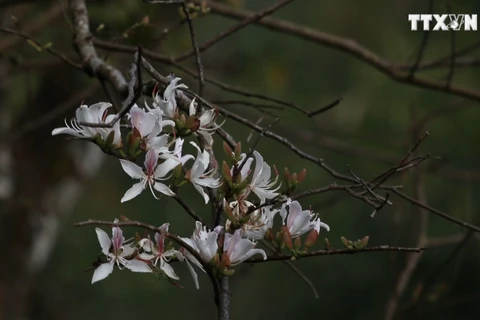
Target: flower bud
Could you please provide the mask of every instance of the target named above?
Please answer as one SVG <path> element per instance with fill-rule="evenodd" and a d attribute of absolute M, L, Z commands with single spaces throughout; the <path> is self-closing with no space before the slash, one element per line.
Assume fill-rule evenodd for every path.
<path fill-rule="evenodd" d="M 128 151 L 129 155 L 134 156 L 137 152 L 138 148 L 140 144 L 140 138 L 139 136 L 135 138 L 135 134 L 132 134 L 131 139 L 130 145 Z"/>
<path fill-rule="evenodd" d="M 304 169 L 298 174 L 297 178 L 297 182 L 300 183 L 304 181 L 306 177 L 306 169 Z"/>
<path fill-rule="evenodd" d="M 282 226 L 281 230 L 282 234 L 282 242 L 287 248 L 291 250 L 293 247 L 293 245 L 290 233 L 286 227 L 287 226 Z"/>
<path fill-rule="evenodd" d="M 284 169 L 284 179 L 287 184 L 291 181 L 291 176 L 288 168 L 286 166 Z"/>
<path fill-rule="evenodd" d="M 235 157 L 237 161 L 240 157 L 241 153 L 241 142 L 238 142 L 236 146 L 235 147 Z"/>
<path fill-rule="evenodd" d="M 362 248 L 366 247 L 368 245 L 369 237 L 370 236 L 366 236 L 364 237 L 360 240 L 360 244 Z"/>
<path fill-rule="evenodd" d="M 341 239 L 342 244 L 346 247 L 349 248 L 347 247 L 351 246 L 350 242 L 346 238 L 342 236 Z"/>
<path fill-rule="evenodd" d="M 315 230 L 311 230 L 306 239 L 304 245 L 307 249 L 314 245 L 318 238 L 319 233 Z"/>
<path fill-rule="evenodd" d="M 232 186 L 232 178 L 229 166 L 228 165 L 225 161 L 223 161 L 222 166 L 222 175 L 224 179 L 228 184 L 230 186 Z"/>
<path fill-rule="evenodd" d="M 227 142 L 224 141 L 223 144 L 223 149 L 225 154 L 227 158 L 227 159 L 231 160 L 234 155 L 233 151 Z"/>
<path fill-rule="evenodd" d="M 271 228 L 267 230 L 264 236 L 264 239 L 270 242 L 272 242 L 274 240 L 274 236 Z"/>
<path fill-rule="evenodd" d="M 294 241 L 295 250 L 299 251 L 298 250 L 300 249 L 301 245 L 301 241 L 300 237 L 296 237 Z"/>

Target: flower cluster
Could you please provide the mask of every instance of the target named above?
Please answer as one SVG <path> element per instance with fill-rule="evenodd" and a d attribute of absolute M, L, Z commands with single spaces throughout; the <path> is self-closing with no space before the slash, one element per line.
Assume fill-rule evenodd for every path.
<path fill-rule="evenodd" d="M 132 200 L 148 189 L 156 200 L 160 195 L 176 197 L 177 189 L 189 184 L 200 194 L 206 204 L 212 200 L 211 194 L 215 194 L 215 206 L 227 221 L 210 229 L 197 220 L 191 237 L 179 237 L 169 232 L 169 223 L 163 224 L 152 237 L 125 239 L 118 220 L 114 220 L 111 239 L 103 229 L 96 228 L 96 232 L 104 258 L 95 265 L 92 283 L 106 278 L 114 270 L 115 264 L 119 270 L 127 269 L 133 272 L 161 274 L 171 281 L 180 280 L 171 264 L 175 261 L 186 264 L 198 289 L 199 285 L 197 271 L 231 275 L 235 266 L 251 259 L 268 259 L 265 250 L 256 246 L 259 241 L 267 241 L 275 247 L 276 251 L 287 250 L 293 255 L 305 253 L 316 241 L 322 227 L 328 231 L 330 226 L 320 221 L 317 213 L 302 208 L 299 202 L 290 200 L 289 196 L 305 177 L 305 171 L 292 174 L 285 168 L 284 183 L 279 183 L 279 175 L 275 167 L 270 166 L 257 150 L 242 154 L 240 142 L 232 149 L 228 144 L 224 144 L 225 159 L 220 167 L 212 148 L 214 141 L 212 134 L 221 126 L 216 123 L 218 110 L 199 108 L 194 99 L 186 106 L 179 108 L 178 101 L 185 101 L 185 93 L 180 91 L 188 87 L 174 77 L 163 92 L 154 92 L 152 104 L 144 103 L 144 108 L 134 104 L 124 118 L 125 124 L 115 123 L 111 127 L 107 126 L 117 117 L 113 114 L 107 114 L 112 105 L 103 101 L 90 106 L 82 105 L 77 109 L 75 118 L 63 128 L 53 129 L 52 135 L 64 134 L 96 143 L 104 152 L 117 157 L 124 172 L 136 181 L 125 193 L 120 201 L 124 202 Z M 199 137 L 202 147 L 191 141 L 186 145 L 191 145 L 192 155 L 183 147 L 190 137 Z"/>

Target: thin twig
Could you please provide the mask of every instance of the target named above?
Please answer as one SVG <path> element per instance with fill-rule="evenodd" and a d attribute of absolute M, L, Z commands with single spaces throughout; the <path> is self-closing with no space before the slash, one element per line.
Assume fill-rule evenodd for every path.
<path fill-rule="evenodd" d="M 188 8 L 186 4 L 182 2 L 182 9 L 186 17 L 189 29 L 193 51 L 195 55 L 195 60 L 198 72 L 198 76 L 199 84 L 198 92 L 199 96 L 203 96 L 203 89 L 205 85 L 204 74 L 203 66 L 201 61 L 200 52 L 196 38 L 195 32 Z M 196 111 L 197 115 L 201 114 L 202 107 L 200 102 L 198 102 Z"/>
<path fill-rule="evenodd" d="M 45 45 L 41 43 L 37 40 L 22 32 L 11 29 L 10 28 L 0 27 L 0 32 L 2 32 L 18 36 L 28 41 L 29 41 L 35 45 L 38 51 L 45 51 L 57 57 L 63 61 L 67 64 L 77 69 L 82 69 L 82 66 L 78 63 L 75 62 L 65 55 L 64 54 L 57 51 L 51 47 Z"/>
<path fill-rule="evenodd" d="M 194 50 L 188 51 L 184 53 L 173 59 L 174 62 L 180 62 L 194 55 L 197 55 L 199 49 L 201 53 L 206 50 L 222 40 L 243 28 L 249 25 L 270 14 L 293 1 L 295 0 L 284 0 L 278 2 L 262 11 L 257 13 L 253 13 L 237 24 L 220 33 L 210 40 L 201 45 L 199 48 L 194 46 Z M 182 5 L 185 6 L 185 4 Z"/>
<path fill-rule="evenodd" d="M 296 260 L 316 256 L 322 256 L 339 255 L 346 254 L 348 255 L 360 253 L 377 252 L 390 252 L 394 251 L 401 252 L 415 252 L 419 253 L 428 248 L 423 247 L 401 247 L 386 245 L 382 245 L 380 246 L 376 246 L 358 249 L 344 249 L 322 250 L 318 250 L 294 256 L 290 255 L 274 255 L 268 256 L 266 260 L 263 260 L 263 258 L 253 258 L 245 261 L 248 263 L 262 263 L 274 261 L 285 260 Z"/>
<path fill-rule="evenodd" d="M 266 28 L 313 42 L 319 44 L 334 48 L 347 53 L 359 59 L 398 82 L 435 91 L 446 93 L 476 101 L 480 101 L 480 91 L 462 87 L 454 86 L 446 87 L 443 82 L 434 81 L 427 78 L 409 77 L 409 73 L 405 73 L 403 68 L 398 68 L 392 61 L 387 60 L 361 45 L 351 39 L 341 37 L 323 32 L 287 21 L 270 17 L 265 17 L 255 22 L 255 23 Z M 239 20 L 244 19 L 253 13 L 246 10 L 238 10 L 231 6 L 225 5 L 221 3 L 204 0 L 190 0 L 195 4 L 206 3 L 212 12 L 224 16 Z"/>
<path fill-rule="evenodd" d="M 429 206 L 426 204 L 403 193 L 395 189 L 392 189 L 392 192 L 396 194 L 398 196 L 410 202 L 410 203 L 414 204 L 435 214 L 442 218 L 447 220 L 453 223 L 476 232 L 480 233 L 480 227 L 478 227 L 474 225 L 453 217 L 439 210 Z"/>
<path fill-rule="evenodd" d="M 422 59 L 429 39 L 430 31 L 431 30 L 427 30 L 423 32 L 423 34 L 422 41 L 415 61 L 410 70 L 409 74 L 409 78 L 412 79 Z M 430 0 L 428 6 L 427 13 L 432 13 L 434 8 L 434 4 L 433 0 Z"/>
<path fill-rule="evenodd" d="M 180 197 L 179 197 L 177 193 L 173 198 L 181 205 L 184 209 L 195 221 L 200 221 L 204 226 L 205 224 L 204 220 L 195 213 L 192 208 L 190 208 L 186 202 Z"/>

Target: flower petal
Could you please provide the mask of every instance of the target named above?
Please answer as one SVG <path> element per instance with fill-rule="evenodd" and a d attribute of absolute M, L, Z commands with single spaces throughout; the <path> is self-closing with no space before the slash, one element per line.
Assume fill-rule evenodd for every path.
<path fill-rule="evenodd" d="M 209 196 L 205 192 L 202 187 L 194 183 L 193 185 L 196 190 L 201 194 L 204 199 L 206 205 L 209 201 Z"/>
<path fill-rule="evenodd" d="M 110 249 L 111 243 L 112 245 L 110 238 L 107 233 L 103 230 L 99 228 L 95 228 L 98 240 L 102 249 L 102 253 L 106 255 L 108 255 Z"/>
<path fill-rule="evenodd" d="M 160 261 L 160 268 L 169 278 L 173 279 L 178 280 L 179 278 L 176 274 L 174 270 L 164 259 L 165 258 L 161 258 Z"/>
<path fill-rule="evenodd" d="M 187 265 L 187 267 L 189 271 L 190 272 L 194 282 L 197 290 L 199 290 L 199 285 L 198 276 L 196 272 L 193 267 L 188 260 L 185 260 Z"/>
<path fill-rule="evenodd" d="M 57 128 L 52 131 L 52 136 L 62 134 L 72 135 L 72 136 L 80 138 L 85 138 L 85 136 L 75 130 L 71 128 L 65 127 L 61 128 Z"/>
<path fill-rule="evenodd" d="M 121 203 L 128 201 L 134 198 L 140 194 L 144 189 L 144 182 L 142 181 L 140 182 L 135 184 L 128 190 L 126 192 L 122 198 L 121 201 Z"/>
<path fill-rule="evenodd" d="M 108 263 L 104 263 L 97 267 L 94 272 L 92 279 L 92 284 L 99 281 L 104 279 L 113 272 L 114 264 L 112 259 L 112 262 Z"/>
<path fill-rule="evenodd" d="M 132 178 L 135 179 L 141 179 L 145 177 L 145 175 L 142 168 L 137 165 L 134 163 L 127 160 L 121 159 L 120 158 L 120 162 L 124 171 Z"/>
<path fill-rule="evenodd" d="M 127 268 L 133 272 L 147 273 L 152 272 L 152 271 L 146 262 L 141 261 L 141 260 L 134 259 L 132 260 L 128 260 L 125 266 Z"/>
<path fill-rule="evenodd" d="M 175 196 L 175 193 L 171 190 L 164 184 L 159 182 L 155 182 L 154 186 L 153 184 L 154 189 L 168 196 Z"/>

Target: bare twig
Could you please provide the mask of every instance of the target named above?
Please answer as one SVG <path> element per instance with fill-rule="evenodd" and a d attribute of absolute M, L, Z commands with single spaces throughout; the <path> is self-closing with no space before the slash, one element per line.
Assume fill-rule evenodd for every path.
<path fill-rule="evenodd" d="M 50 47 L 43 44 L 26 34 L 25 33 L 8 28 L 0 27 L 0 32 L 2 32 L 18 36 L 34 44 L 38 51 L 45 51 L 57 57 L 63 61 L 67 64 L 77 69 L 82 69 L 81 65 L 75 62 L 68 57 L 62 53 Z"/>
<path fill-rule="evenodd" d="M 352 40 L 323 32 L 304 26 L 298 25 L 294 23 L 271 17 L 264 17 L 254 23 L 269 29 L 287 34 L 319 44 L 334 48 L 347 53 L 359 59 L 398 82 L 435 91 L 442 92 L 476 101 L 480 101 L 480 91 L 456 86 L 451 86 L 447 87 L 441 82 L 434 81 L 427 78 L 421 78 L 417 77 L 411 78 L 408 73 L 403 72 L 404 68 L 399 68 L 393 63 L 387 60 Z M 217 14 L 238 20 L 242 20 L 253 13 L 249 11 L 236 9 L 230 6 L 215 2 L 203 0 L 190 0 L 194 3 L 198 4 L 206 2 L 211 11 Z"/>
<path fill-rule="evenodd" d="M 426 30 L 423 34 L 422 41 L 418 52 L 417 57 L 413 65 L 410 70 L 409 77 L 410 79 L 414 77 L 415 71 L 417 70 L 420 63 L 423 57 L 423 55 L 427 45 L 430 33 L 430 30 Z M 429 0 L 428 9 L 427 8 L 427 13 L 431 13 L 433 12 L 434 4 L 433 0 Z"/>
<path fill-rule="evenodd" d="M 347 249 L 320 250 L 313 251 L 295 256 L 289 255 L 274 255 L 268 256 L 266 260 L 264 260 L 261 258 L 253 258 L 246 261 L 248 263 L 260 263 L 283 260 L 296 260 L 309 257 L 318 256 L 340 255 L 345 254 L 349 255 L 352 254 L 372 252 L 390 252 L 394 251 L 403 252 L 413 252 L 420 253 L 427 248 L 421 247 L 400 247 L 385 245 L 377 246 L 351 250 Z"/>
<path fill-rule="evenodd" d="M 177 194 L 173 197 L 184 209 L 195 221 L 200 221 L 204 226 L 205 224 L 204 220 L 195 213 L 193 209 L 189 207 L 187 203 L 180 197 Z"/>
<path fill-rule="evenodd" d="M 195 59 L 198 72 L 198 76 L 199 84 L 198 92 L 199 96 L 203 96 L 203 89 L 205 85 L 203 66 L 201 61 L 200 52 L 196 38 L 195 32 L 188 8 L 186 4 L 182 2 L 182 9 L 186 17 L 189 29 L 193 51 L 195 55 Z M 200 116 L 202 107 L 200 101 L 197 106 L 196 114 Z"/>
<path fill-rule="evenodd" d="M 215 37 L 201 45 L 199 48 L 194 46 L 194 50 L 186 52 L 173 59 L 176 62 L 180 62 L 194 55 L 198 55 L 198 49 L 201 53 L 206 50 L 222 40 L 243 28 L 249 25 L 270 14 L 293 1 L 295 0 L 282 0 L 260 12 L 251 14 L 247 17 L 241 22 L 231 27 L 217 35 Z"/>
<path fill-rule="evenodd" d="M 474 225 L 458 219 L 451 216 L 439 210 L 429 206 L 426 204 L 403 193 L 395 189 L 392 189 L 393 194 L 394 193 L 398 196 L 408 201 L 413 204 L 414 204 L 439 216 L 440 217 L 460 226 L 464 227 L 473 231 L 476 232 L 480 233 L 480 227 L 478 227 Z"/>

